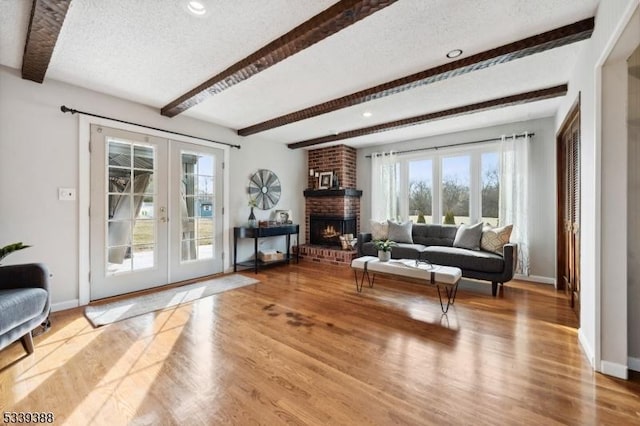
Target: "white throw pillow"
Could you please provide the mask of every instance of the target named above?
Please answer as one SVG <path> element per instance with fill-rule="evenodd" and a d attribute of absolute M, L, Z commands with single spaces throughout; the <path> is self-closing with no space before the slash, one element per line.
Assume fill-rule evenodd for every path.
<path fill-rule="evenodd" d="M 476 223 L 478 224 L 467 226 L 469 225 L 462 224 L 458 229 L 453 243 L 453 247 L 464 248 L 472 250 L 480 250 L 480 244 L 483 227 L 483 223 Z"/>
<path fill-rule="evenodd" d="M 389 230 L 387 221 L 381 222 L 375 220 L 371 220 L 370 223 L 371 232 L 372 236 L 372 240 L 387 240 L 388 238 Z"/>
<path fill-rule="evenodd" d="M 507 225 L 502 227 L 496 228 L 489 226 L 485 226 L 483 229 L 480 245 L 480 249 L 487 251 L 494 252 L 501 255 L 503 254 L 503 248 L 505 244 L 509 243 L 513 227 L 513 225 Z"/>
<path fill-rule="evenodd" d="M 396 223 L 388 220 L 388 230 L 389 228 L 388 237 L 389 239 L 397 243 L 408 243 L 413 244 L 412 233 L 412 222 L 411 220 L 401 223 Z"/>

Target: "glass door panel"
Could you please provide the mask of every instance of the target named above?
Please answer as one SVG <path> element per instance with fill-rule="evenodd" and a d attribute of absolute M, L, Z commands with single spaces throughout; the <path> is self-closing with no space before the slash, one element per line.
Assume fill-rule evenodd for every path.
<path fill-rule="evenodd" d="M 182 249 L 181 258 L 182 262 L 209 259 L 213 258 L 213 244 L 212 240 L 213 226 L 213 211 L 214 185 L 214 159 L 213 155 L 181 151 L 183 189 L 181 202 L 186 207 L 181 209 L 182 229 Z"/>
<path fill-rule="evenodd" d="M 172 226 L 172 236 L 180 240 L 178 262 L 172 263 L 172 278 L 177 279 L 185 279 L 194 274 L 204 275 L 222 272 L 221 229 L 222 223 L 221 200 L 222 151 L 205 147 L 200 147 L 172 142 L 172 157 L 175 165 L 172 170 L 171 177 L 172 183 L 178 187 L 176 204 L 180 205 L 180 224 Z"/>
<path fill-rule="evenodd" d="M 91 192 L 91 299 L 93 300 L 148 288 L 167 283 L 168 271 L 166 265 L 159 260 L 167 257 L 167 228 L 156 215 L 160 205 L 166 205 L 166 187 L 157 187 L 159 182 L 166 182 L 166 172 L 158 168 L 159 164 L 167 158 L 167 144 L 165 140 L 131 132 L 91 125 L 92 156 L 91 161 L 92 175 Z"/>
<path fill-rule="evenodd" d="M 109 159 L 107 167 L 108 182 L 107 203 L 106 207 L 108 216 L 107 226 L 108 242 L 107 247 L 108 255 L 106 269 L 108 274 L 124 273 L 147 268 L 153 268 L 156 262 L 155 241 L 155 224 L 152 217 L 145 218 L 141 215 L 143 204 L 146 212 L 153 209 L 154 190 L 149 185 L 152 177 L 155 172 L 154 167 L 156 152 L 155 147 L 119 140 L 107 135 L 106 140 L 108 147 Z"/>

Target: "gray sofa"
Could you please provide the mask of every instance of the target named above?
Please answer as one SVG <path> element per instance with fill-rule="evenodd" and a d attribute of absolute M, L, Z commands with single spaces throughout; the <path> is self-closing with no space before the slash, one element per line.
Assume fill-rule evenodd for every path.
<path fill-rule="evenodd" d="M 48 323 L 48 317 L 50 310 L 50 296 L 48 274 L 46 267 L 41 264 L 34 263 L 0 267 L 0 350 L 19 339 L 28 354 L 34 353 L 32 331 L 43 323 Z"/>
<path fill-rule="evenodd" d="M 463 248 L 453 247 L 458 226 L 451 225 L 413 224 L 411 233 L 414 244 L 400 243 L 392 247 L 391 256 L 395 259 L 417 259 L 426 260 L 434 264 L 457 267 L 461 269 L 463 277 L 488 281 L 492 282 L 492 294 L 496 297 L 498 284 L 503 284 L 513 278 L 517 253 L 516 244 L 510 243 L 504 246 L 502 256 L 496 253 L 482 250 L 471 250 Z M 361 233 L 358 237 L 358 256 L 377 256 L 377 250 L 374 245 L 371 233 Z"/>

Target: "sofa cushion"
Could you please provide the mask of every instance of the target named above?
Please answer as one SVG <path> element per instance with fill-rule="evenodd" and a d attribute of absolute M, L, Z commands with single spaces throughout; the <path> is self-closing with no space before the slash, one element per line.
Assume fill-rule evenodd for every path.
<path fill-rule="evenodd" d="M 377 256 L 377 249 L 375 246 L 373 241 L 369 241 L 365 243 L 358 243 L 358 245 L 360 249 L 359 255 L 366 256 Z"/>
<path fill-rule="evenodd" d="M 41 288 L 21 288 L 19 289 L 6 289 L 0 290 L 0 334 L 3 334 L 12 329 L 36 317 L 42 313 L 47 302 L 48 292 Z"/>
<path fill-rule="evenodd" d="M 387 240 L 389 232 L 388 225 L 388 221 L 379 222 L 381 221 L 371 220 L 370 223 L 372 238 L 374 240 Z"/>
<path fill-rule="evenodd" d="M 412 234 L 413 242 L 427 246 L 452 246 L 457 232 L 457 227 L 453 225 L 416 224 L 414 224 L 412 228 Z"/>
<path fill-rule="evenodd" d="M 417 259 L 420 255 L 426 248 L 424 245 L 419 244 L 397 243 L 398 244 L 392 247 L 392 257 L 395 259 Z"/>
<path fill-rule="evenodd" d="M 513 225 L 507 225 L 496 229 L 488 225 L 483 228 L 480 246 L 482 250 L 491 251 L 502 255 L 504 245 L 509 243 L 510 237 L 512 231 Z"/>
<path fill-rule="evenodd" d="M 389 234 L 388 238 L 392 241 L 399 243 L 406 243 L 413 244 L 414 242 L 412 238 L 412 222 L 411 220 L 401 223 L 396 223 L 388 220 Z"/>
<path fill-rule="evenodd" d="M 452 247 L 464 248 L 472 250 L 480 250 L 480 242 L 482 234 L 483 224 L 482 222 L 470 226 L 463 224 L 458 228 L 454 242 Z"/>
<path fill-rule="evenodd" d="M 455 247 L 431 246 L 425 248 L 421 254 L 421 258 L 429 261 L 435 264 L 458 267 L 464 270 L 471 270 L 492 273 L 499 273 L 504 271 L 504 260 L 501 255 L 485 251 L 477 250 L 471 250 Z"/>
<path fill-rule="evenodd" d="M 392 258 L 397 259 L 405 258 L 406 259 L 417 259 L 426 247 L 424 245 L 418 244 L 398 243 L 392 247 L 391 254 L 392 252 Z M 364 256 L 378 256 L 378 251 L 375 246 L 374 242 L 370 241 L 362 244 L 361 249 L 361 254 Z"/>

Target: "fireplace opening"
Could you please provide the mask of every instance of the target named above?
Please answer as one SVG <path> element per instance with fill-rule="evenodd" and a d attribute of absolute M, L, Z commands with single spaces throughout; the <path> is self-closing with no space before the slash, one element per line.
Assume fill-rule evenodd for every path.
<path fill-rule="evenodd" d="M 310 215 L 310 243 L 314 245 L 335 246 L 341 248 L 340 235 L 351 234 L 355 237 L 357 228 L 356 217 L 324 216 Z"/>

